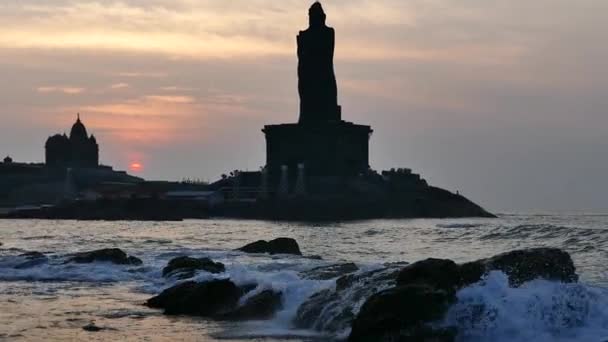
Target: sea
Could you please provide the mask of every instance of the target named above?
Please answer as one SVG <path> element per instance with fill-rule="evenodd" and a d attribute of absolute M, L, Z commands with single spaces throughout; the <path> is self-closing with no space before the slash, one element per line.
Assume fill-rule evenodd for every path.
<path fill-rule="evenodd" d="M 431 219 L 375 220 L 348 222 L 305 223 L 218 219 L 171 222 L 0 220 L 0 340 L 5 341 L 333 341 L 348 336 L 348 331 L 317 331 L 296 329 L 292 323 L 298 308 L 312 293 L 335 286 L 335 279 L 313 280 L 303 277 L 302 272 L 316 267 L 352 261 L 362 270 L 378 268 L 388 263 L 411 262 L 431 257 L 446 258 L 462 262 L 488 257 L 511 250 L 532 247 L 559 247 L 571 254 L 580 277 L 579 283 L 567 284 L 537 279 L 517 288 L 510 287 L 504 274 L 494 271 L 481 281 L 459 291 L 458 299 L 440 324 L 458 326 L 458 341 L 608 341 L 608 215 L 572 213 L 539 215 L 523 214 L 501 214 L 497 219 Z M 218 322 L 201 318 L 164 315 L 143 305 L 147 299 L 181 280 L 162 278 L 162 269 L 170 259 L 182 255 L 210 258 L 226 264 L 226 273 L 214 275 L 204 272 L 195 275 L 194 280 L 229 277 L 237 283 L 256 282 L 265 288 L 272 288 L 283 292 L 283 307 L 270 321 Z M 76 252 L 116 247 L 143 260 L 142 266 L 128 266 L 105 263 L 79 264 L 65 263 L 66 255 Z M 304 256 L 245 254 L 234 250 L 254 240 L 289 237 L 297 240 Z M 13 268 L 24 261 L 23 253 L 33 251 L 45 253 L 50 261 L 20 269 Z M 103 330 L 93 332 L 82 329 L 91 323 Z"/>

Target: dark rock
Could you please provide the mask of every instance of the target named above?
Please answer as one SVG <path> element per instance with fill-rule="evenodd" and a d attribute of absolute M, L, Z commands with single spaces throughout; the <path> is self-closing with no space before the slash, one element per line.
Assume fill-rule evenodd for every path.
<path fill-rule="evenodd" d="M 48 262 L 48 258 L 42 253 L 33 251 L 35 252 L 27 252 L 20 255 L 19 256 L 24 258 L 27 260 L 13 267 L 16 269 L 25 269 L 34 267 Z"/>
<path fill-rule="evenodd" d="M 300 276 L 305 279 L 318 280 L 326 280 L 334 278 L 358 271 L 360 269 L 353 263 L 344 263 L 342 264 L 337 264 L 317 267 L 306 271 L 300 272 Z"/>
<path fill-rule="evenodd" d="M 336 288 L 323 290 L 312 295 L 300 305 L 293 323 L 297 328 L 331 332 L 343 330 L 349 327 L 355 317 L 357 308 L 370 296 L 382 290 L 395 285 L 395 281 L 401 266 L 392 264 L 384 268 L 376 270 L 342 276 L 336 280 Z"/>
<path fill-rule="evenodd" d="M 485 265 L 486 271 L 495 270 L 499 270 L 508 275 L 511 285 L 518 286 L 528 281 L 540 278 L 550 280 L 565 282 L 574 282 L 578 281 L 578 276 L 576 273 L 576 269 L 569 253 L 556 248 L 534 248 L 530 249 L 518 250 L 505 253 L 480 261 Z"/>
<path fill-rule="evenodd" d="M 109 249 L 104 249 L 87 252 L 83 252 L 72 255 L 70 259 L 67 260 L 67 262 L 81 263 L 104 262 L 110 262 L 115 264 L 126 265 L 141 265 L 142 261 L 137 258 L 132 256 L 128 256 L 125 252 L 117 248 L 113 248 Z"/>
<path fill-rule="evenodd" d="M 322 330 L 321 328 L 316 325 L 317 321 L 328 304 L 329 303 L 337 303 L 340 299 L 339 295 L 334 291 L 330 289 L 326 289 L 315 293 L 309 297 L 306 301 L 302 303 L 298 309 L 294 323 L 297 328 L 304 329 L 315 328 L 313 329 Z"/>
<path fill-rule="evenodd" d="M 225 267 L 223 263 L 215 262 L 208 258 L 194 258 L 186 256 L 180 256 L 182 257 L 177 257 L 169 261 L 169 262 L 162 272 L 164 277 L 176 275 L 181 279 L 189 278 L 193 276 L 196 270 L 203 270 L 212 273 L 220 273 L 225 271 Z"/>
<path fill-rule="evenodd" d="M 353 323 L 350 341 L 454 341 L 457 331 L 449 328 L 437 330 L 428 324 L 442 319 L 448 307 L 456 300 L 456 290 L 481 280 L 486 273 L 497 269 L 508 275 L 511 286 L 519 286 L 525 282 L 539 278 L 565 282 L 574 282 L 578 279 L 572 259 L 568 253 L 554 248 L 536 248 L 508 252 L 493 257 L 459 265 L 450 260 L 438 259 L 426 259 L 404 267 L 399 273 L 396 287 L 375 294 L 367 299 Z M 353 274 L 345 277 L 341 286 L 351 286 L 348 277 L 352 278 Z"/>
<path fill-rule="evenodd" d="M 459 265 L 450 260 L 442 259 L 426 259 L 407 266 L 400 271 L 397 281 L 398 285 L 419 284 L 425 284 L 439 289 L 456 290 L 479 281 L 487 273 L 494 270 L 499 270 L 507 274 L 512 286 L 519 286 L 525 282 L 539 278 L 567 282 L 577 281 L 578 277 L 575 272 L 575 268 L 570 255 L 566 252 L 553 248 L 535 248 L 508 252 L 487 259 L 483 259 Z"/>
<path fill-rule="evenodd" d="M 109 327 L 102 327 L 96 326 L 94 322 L 92 322 L 82 327 L 83 330 L 90 332 L 97 332 L 105 330 L 109 330 L 116 331 L 117 329 Z"/>
<path fill-rule="evenodd" d="M 365 302 L 353 323 L 349 341 L 423 341 L 434 338 L 439 341 L 452 341 L 455 336 L 448 336 L 442 339 L 437 339 L 445 335 L 445 331 L 436 332 L 425 324 L 441 319 L 449 306 L 455 299 L 454 295 L 442 290 L 422 285 L 408 285 L 395 287 L 378 293 L 372 296 Z"/>
<path fill-rule="evenodd" d="M 102 330 L 103 330 L 103 328 L 96 326 L 93 322 L 82 327 L 83 330 L 90 332 L 98 332 Z"/>
<path fill-rule="evenodd" d="M 291 238 L 278 238 L 270 241 L 261 240 L 251 243 L 240 248 L 237 250 L 249 253 L 257 253 L 280 254 L 285 254 L 302 255 L 299 246 L 295 240 Z"/>
<path fill-rule="evenodd" d="M 146 304 L 150 307 L 164 309 L 164 313 L 168 315 L 177 315 L 181 314 L 210 317 L 216 315 L 221 315 L 231 311 L 236 307 L 239 299 L 243 295 L 243 290 L 238 287 L 230 280 L 224 279 L 200 283 L 190 281 L 179 284 L 165 290 L 159 295 L 149 299 Z"/>
<path fill-rule="evenodd" d="M 400 271 L 397 280 L 397 285 L 402 286 L 406 285 L 419 284 L 428 285 L 435 288 L 449 291 L 453 291 L 461 286 L 460 273 L 460 268 L 454 261 L 445 259 L 438 259 L 430 258 L 425 260 L 419 261 L 407 266 Z"/>
<path fill-rule="evenodd" d="M 217 318 L 231 320 L 263 320 L 272 318 L 276 311 L 282 308 L 282 293 L 271 290 L 266 290 L 254 295 L 246 300 L 247 301 L 232 312 Z"/>

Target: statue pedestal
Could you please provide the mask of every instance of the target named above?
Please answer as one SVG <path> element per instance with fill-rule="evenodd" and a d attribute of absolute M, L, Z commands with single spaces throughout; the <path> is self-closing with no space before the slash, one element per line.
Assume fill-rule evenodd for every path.
<path fill-rule="evenodd" d="M 313 124 L 288 124 L 268 125 L 262 130 L 266 137 L 266 146 L 267 154 L 266 167 L 271 178 L 274 179 L 281 174 L 281 166 L 286 165 L 291 179 L 295 179 L 298 169 L 298 164 L 304 164 L 306 172 L 306 177 L 327 177 L 336 176 L 342 178 L 355 176 L 369 169 L 369 140 L 372 130 L 370 126 L 364 125 L 359 125 L 343 121 L 335 121 Z"/>

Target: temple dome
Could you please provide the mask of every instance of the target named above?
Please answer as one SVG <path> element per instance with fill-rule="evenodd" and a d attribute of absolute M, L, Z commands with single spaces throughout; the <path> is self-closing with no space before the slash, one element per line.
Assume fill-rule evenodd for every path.
<path fill-rule="evenodd" d="M 78 115 L 77 120 L 73 125 L 70 132 L 70 140 L 84 140 L 88 139 L 88 135 L 86 129 L 86 128 L 82 122 L 80 121 L 79 114 Z"/>

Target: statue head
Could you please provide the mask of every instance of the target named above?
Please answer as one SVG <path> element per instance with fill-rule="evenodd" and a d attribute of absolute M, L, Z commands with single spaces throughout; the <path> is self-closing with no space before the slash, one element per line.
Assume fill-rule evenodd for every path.
<path fill-rule="evenodd" d="M 309 12 L 309 26 L 312 27 L 321 27 L 325 26 L 325 24 L 326 16 L 321 4 L 317 1 L 310 7 Z"/>

